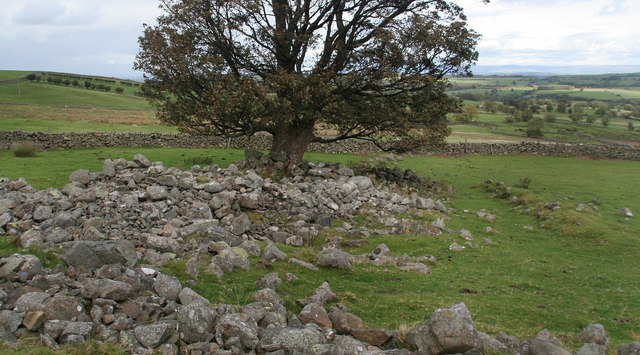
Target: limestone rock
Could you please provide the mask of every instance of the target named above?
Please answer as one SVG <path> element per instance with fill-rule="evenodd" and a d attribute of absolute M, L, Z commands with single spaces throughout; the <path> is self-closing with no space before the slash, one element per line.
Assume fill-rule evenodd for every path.
<path fill-rule="evenodd" d="M 278 272 L 274 272 L 266 275 L 260 279 L 256 282 L 256 289 L 260 289 L 269 288 L 274 290 L 278 288 L 277 287 L 281 285 L 282 281 L 278 276 Z"/>
<path fill-rule="evenodd" d="M 351 267 L 349 260 L 350 255 L 347 253 L 336 249 L 332 249 L 325 253 L 320 256 L 317 261 L 317 264 L 324 267 L 328 267 L 342 269 L 350 269 Z"/>
<path fill-rule="evenodd" d="M 434 312 L 430 318 L 421 325 L 411 329 L 406 336 L 406 340 L 409 345 L 415 348 L 421 353 L 441 354 L 450 353 L 460 353 L 468 351 L 472 349 L 484 350 L 484 344 L 479 334 L 474 325 L 468 310 L 463 303 L 457 303 L 444 309 L 439 309 Z"/>
<path fill-rule="evenodd" d="M 182 290 L 182 286 L 179 280 L 175 277 L 159 273 L 153 285 L 153 289 L 155 290 L 158 295 L 169 300 L 173 301 L 177 301 Z"/>
<path fill-rule="evenodd" d="M 279 328 L 275 327 L 265 329 L 259 343 L 259 349 L 266 351 L 274 351 L 283 350 L 287 353 L 306 354 L 313 354 L 316 347 L 327 343 L 326 337 L 316 328 L 308 326 L 303 328 Z"/>
<path fill-rule="evenodd" d="M 223 344 L 228 343 L 230 339 L 237 338 L 242 348 L 239 350 L 250 350 L 255 349 L 259 341 L 258 336 L 258 326 L 255 320 L 247 314 L 241 313 L 235 314 L 228 314 L 221 316 L 216 325 L 216 342 L 219 344 Z"/>
<path fill-rule="evenodd" d="M 196 304 L 189 304 L 182 308 L 178 313 L 178 317 L 177 317 L 179 325 L 180 339 L 189 344 L 197 342 L 206 341 L 212 337 L 215 323 L 217 315 L 215 311 L 210 308 L 201 306 Z"/>
<path fill-rule="evenodd" d="M 595 343 L 603 346 L 608 348 L 608 341 L 604 327 L 600 324 L 594 323 L 596 324 L 591 324 L 586 327 L 578 334 L 576 338 L 579 342 L 586 343 Z"/>
<path fill-rule="evenodd" d="M 311 303 L 306 305 L 300 313 L 298 317 L 303 324 L 310 323 L 314 323 L 322 327 L 328 328 L 332 328 L 332 323 L 324 307 L 314 303 Z"/>
<path fill-rule="evenodd" d="M 304 299 L 295 301 L 300 305 L 305 306 L 309 304 L 314 303 L 324 306 L 326 303 L 337 299 L 337 295 L 332 291 L 327 281 L 323 283 L 323 284 L 316 289 L 312 295 Z"/>
<path fill-rule="evenodd" d="M 64 254 L 63 259 L 67 264 L 76 268 L 82 268 L 88 271 L 94 270 L 106 265 L 120 265 L 128 267 L 134 267 L 137 263 L 137 256 L 133 245 L 127 241 L 121 240 L 119 241 L 76 241 Z"/>
<path fill-rule="evenodd" d="M 284 252 L 280 251 L 275 244 L 271 243 L 267 245 L 267 246 L 264 250 L 262 255 L 262 259 L 272 262 L 283 259 L 285 259 L 287 256 Z"/>
<path fill-rule="evenodd" d="M 176 324 L 168 322 L 160 322 L 148 325 L 141 325 L 134 328 L 134 334 L 139 342 L 148 349 L 155 349 L 161 345 L 166 343 L 177 331 Z"/>

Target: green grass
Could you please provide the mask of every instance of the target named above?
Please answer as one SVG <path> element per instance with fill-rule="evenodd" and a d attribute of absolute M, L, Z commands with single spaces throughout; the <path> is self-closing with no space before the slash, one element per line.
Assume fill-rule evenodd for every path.
<path fill-rule="evenodd" d="M 4 80 L 8 80 L 21 78 L 24 77 L 29 74 L 33 72 L 31 71 L 20 71 L 4 70 L 0 70 L 0 81 Z"/>
<path fill-rule="evenodd" d="M 278 262 L 272 268 L 233 272 L 220 280 L 204 273 L 193 289 L 215 302 L 243 304 L 249 302 L 257 278 L 274 271 L 294 273 L 301 278 L 296 282 L 282 285 L 278 290 L 290 311 L 300 311 L 294 300 L 306 297 L 326 279 L 339 296 L 339 300 L 364 320 L 367 326 L 397 329 L 423 321 L 436 308 L 445 307 L 455 302 L 465 302 L 480 330 L 496 335 L 501 331 L 523 338 L 534 336 L 540 329 L 547 328 L 561 336 L 570 348 L 579 347 L 572 339 L 587 323 L 598 322 L 605 326 L 613 348 L 633 340 L 640 331 L 638 324 L 640 284 L 640 265 L 636 262 L 640 251 L 640 226 L 634 218 L 626 221 L 614 212 L 621 207 L 628 207 L 637 214 L 640 209 L 640 185 L 634 183 L 640 174 L 640 165 L 636 162 L 589 160 L 525 156 L 501 156 L 489 157 L 469 156 L 460 158 L 406 157 L 400 164 L 434 180 L 452 184 L 458 191 L 449 204 L 454 210 L 445 222 L 450 229 L 469 229 L 476 238 L 475 246 L 460 253 L 449 252 L 448 247 L 453 241 L 462 242 L 456 235 L 446 234 L 437 237 L 417 235 L 372 236 L 365 247 L 347 250 L 355 254 L 368 252 L 384 241 L 395 255 L 419 256 L 432 253 L 439 261 L 432 267 L 432 276 L 403 272 L 393 267 L 379 268 L 364 264 L 347 271 L 324 269 L 320 272 L 311 272 L 292 264 Z M 29 163 L 3 152 L 0 156 L 0 175 L 14 177 L 23 176 L 38 188 L 64 185 L 72 171 L 81 168 L 100 171 L 103 158 L 131 157 L 140 152 L 152 160 L 161 160 L 168 166 L 178 166 L 195 157 L 211 156 L 221 167 L 243 156 L 239 150 L 138 149 L 114 148 L 73 151 L 42 152 Z M 531 215 L 502 199 L 489 198 L 491 193 L 476 185 L 488 179 L 514 186 L 513 191 L 529 200 Z M 317 257 L 316 247 L 322 244 L 326 235 L 321 235 L 305 248 L 279 246 L 290 255 L 311 262 Z M 362 156 L 307 153 L 304 158 L 314 161 L 334 161 L 349 164 L 367 158 Z M 560 200 L 562 208 L 556 212 L 544 212 L 553 219 L 541 223 L 535 215 L 543 202 Z M 588 202 L 597 197 L 601 202 L 598 212 L 575 212 L 575 202 Z M 474 214 L 483 208 L 499 217 L 491 223 L 481 219 Z M 184 282 L 184 263 L 175 263 L 164 270 L 179 275 Z M 357 218 L 354 223 L 376 229 L 376 221 Z M 523 177 L 531 178 L 529 189 L 515 188 Z M 480 242 L 483 237 L 490 237 L 495 244 L 485 246 Z M 427 215 L 422 220 L 428 224 L 441 214 Z M 499 233 L 487 235 L 483 232 L 488 225 Z M 252 215 L 255 223 L 261 223 L 260 212 Z M 478 293 L 460 293 L 465 288 Z M 533 226 L 533 231 L 525 230 L 523 226 Z"/>
<path fill-rule="evenodd" d="M 27 132 L 47 132 L 54 133 L 77 132 L 139 132 L 162 133 L 178 133 L 177 129 L 173 127 L 165 126 L 159 124 L 155 125 L 112 124 L 106 123 L 99 123 L 88 121 L 54 120 L 24 119 L 18 118 L 0 118 L 0 122 L 3 130 L 21 130 Z"/>
<path fill-rule="evenodd" d="M 109 93 L 94 90 L 56 85 L 43 82 L 25 82 L 6 84 L 0 85 L 0 102 L 5 103 L 56 106 L 89 107 L 114 108 L 121 109 L 149 109 L 150 107 L 147 101 L 143 98 L 127 94 Z"/>

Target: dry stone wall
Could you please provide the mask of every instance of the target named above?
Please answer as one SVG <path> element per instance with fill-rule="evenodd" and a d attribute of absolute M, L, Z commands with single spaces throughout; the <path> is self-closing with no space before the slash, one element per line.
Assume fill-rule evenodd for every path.
<path fill-rule="evenodd" d="M 260 134 L 250 137 L 227 138 L 198 135 L 150 133 L 103 133 L 99 132 L 81 133 L 57 133 L 10 131 L 0 131 L 0 149 L 8 149 L 14 143 L 27 141 L 36 143 L 44 149 L 71 149 L 113 147 L 119 146 L 138 147 L 226 148 L 247 149 L 261 149 L 265 150 L 271 148 L 271 136 L 267 134 Z M 430 155 L 444 155 L 451 156 L 467 154 L 481 155 L 526 154 L 565 157 L 563 156 L 588 156 L 596 158 L 605 158 L 631 160 L 640 160 L 640 149 L 624 145 L 576 144 L 550 144 L 535 142 L 493 144 L 487 143 L 453 143 L 437 147 L 423 148 L 415 153 Z M 328 144 L 312 143 L 308 150 L 317 152 L 336 153 L 373 153 L 381 151 L 370 142 L 355 140 L 346 140 Z"/>

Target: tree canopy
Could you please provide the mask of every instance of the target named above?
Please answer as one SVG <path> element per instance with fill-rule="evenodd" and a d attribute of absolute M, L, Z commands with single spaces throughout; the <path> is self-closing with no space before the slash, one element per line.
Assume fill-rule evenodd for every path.
<path fill-rule="evenodd" d="M 311 141 L 328 142 L 351 138 L 367 139 L 383 146 L 382 140 L 392 138 L 394 144 L 384 147 L 402 149 L 426 142 L 442 142 L 449 133 L 446 123 L 446 114 L 459 108 L 459 101 L 444 93 L 448 86 L 447 75 L 470 75 L 470 68 L 478 56 L 475 48 L 479 36 L 468 28 L 462 8 L 450 1 L 442 0 L 350 0 L 161 0 L 162 15 L 155 26 L 145 26 L 134 68 L 145 72 L 144 92 L 158 109 L 160 119 L 185 131 L 228 136 L 247 135 L 265 131 L 274 135 L 272 151 L 281 151 L 301 156 Z"/>

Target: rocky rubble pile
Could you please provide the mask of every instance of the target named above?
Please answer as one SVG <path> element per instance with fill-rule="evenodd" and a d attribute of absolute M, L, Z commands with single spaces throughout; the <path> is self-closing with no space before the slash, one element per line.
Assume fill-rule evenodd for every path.
<path fill-rule="evenodd" d="M 326 281 L 308 297 L 297 301 L 304 308 L 297 314 L 288 312 L 276 290 L 283 282 L 276 273 L 268 274 L 257 281 L 252 303 L 241 306 L 212 303 L 189 288 L 182 285 L 178 279 L 147 267 L 142 267 L 127 260 L 130 245 L 101 246 L 95 243 L 79 241 L 87 244 L 85 250 L 101 257 L 99 264 L 87 258 L 68 268 L 45 269 L 36 256 L 16 254 L 0 259 L 0 339 L 11 344 L 23 337 L 38 336 L 44 345 L 55 348 L 65 344 L 80 344 L 90 338 L 122 345 L 135 354 L 161 353 L 166 354 L 449 354 L 456 353 L 472 354 L 495 353 L 528 354 L 571 354 L 554 335 L 544 329 L 535 338 L 521 341 L 504 333 L 495 338 L 477 331 L 465 304 L 459 303 L 436 311 L 423 323 L 412 328 L 404 335 L 392 330 L 365 327 L 361 320 L 340 303 L 326 310 L 326 305 L 337 298 Z M 577 336 L 577 341 L 585 343 L 575 354 L 605 354 L 608 344 L 604 328 L 598 324 L 591 324 Z M 640 343 L 635 342 L 620 347 L 618 354 L 638 354 Z M 284 282 L 292 282 L 297 278 L 289 273 Z M 104 264 L 96 269 L 91 265 Z M 73 251 L 65 254 L 67 260 Z"/>
<path fill-rule="evenodd" d="M 356 230 L 337 229 L 353 235 L 408 230 L 427 233 L 432 228 L 413 221 L 395 219 L 392 215 L 412 210 L 448 212 L 441 201 L 412 194 L 404 196 L 395 188 L 375 186 L 368 176 L 354 176 L 353 170 L 341 165 L 301 162 L 285 166 L 288 157 L 272 158 L 250 151 L 246 161 L 223 169 L 213 166 L 201 168 L 197 165 L 188 171 L 165 167 L 161 162 L 153 162 L 138 154 L 132 162 L 122 159 L 104 161 L 103 172 L 93 173 L 80 169 L 71 174 L 70 183 L 60 189 L 34 190 L 23 180 L 0 179 L 0 234 L 18 236 L 19 247 L 41 246 L 58 246 L 68 250 L 75 241 L 129 241 L 138 251 L 138 256 L 157 266 L 176 258 L 198 255 L 207 241 L 223 242 L 231 248 L 255 241 L 270 241 L 300 246 L 317 236 L 320 229 L 330 226 L 334 217 L 350 218 L 361 212 L 376 220 L 384 220 L 386 230 L 368 230 L 364 227 Z M 289 175 L 275 182 L 265 170 L 265 166 L 288 169 Z M 212 251 L 223 256 L 232 253 L 217 245 Z M 245 166 L 262 160 L 268 164 L 245 170 Z"/>
<path fill-rule="evenodd" d="M 102 172 L 77 171 L 70 175 L 70 183 L 63 188 L 36 191 L 23 180 L 0 179 L 0 233 L 17 237 L 18 246 L 60 250 L 67 267 L 45 268 L 37 256 L 16 254 L 0 259 L 0 338 L 12 344 L 24 336 L 38 336 L 44 344 L 54 349 L 62 344 L 78 344 L 92 338 L 125 346 L 133 353 L 198 354 L 288 353 L 313 354 L 397 354 L 410 353 L 427 354 L 500 352 L 538 354 L 565 350 L 549 332 L 522 342 L 505 335 L 495 339 L 476 330 L 464 303 L 437 311 L 426 321 L 403 335 L 391 330 L 366 328 L 361 320 L 340 303 L 327 309 L 327 303 L 337 299 L 326 282 L 307 298 L 298 301 L 303 310 L 296 314 L 286 310 L 277 289 L 284 281 L 274 272 L 257 281 L 252 303 L 244 305 L 213 304 L 173 277 L 159 272 L 157 267 L 176 258 L 187 260 L 187 273 L 196 280 L 201 270 L 199 260 L 208 260 L 206 271 L 221 276 L 236 269 L 252 268 L 249 256 L 259 256 L 262 266 L 283 259 L 310 269 L 321 267 L 350 268 L 352 263 L 365 262 L 380 266 L 394 265 L 412 272 L 430 273 L 427 263 L 436 262 L 434 257 L 393 257 L 388 247 L 382 243 L 367 254 L 356 256 L 342 251 L 343 246 L 366 242 L 367 235 L 408 231 L 437 234 L 447 230 L 441 217 L 428 225 L 395 217 L 399 213 L 448 213 L 447 207 L 439 200 L 401 192 L 390 186 L 374 186 L 370 177 L 357 175 L 345 166 L 291 161 L 288 156 L 270 156 L 248 151 L 246 161 L 221 169 L 214 166 L 181 171 L 136 155 L 133 160 L 105 160 Z M 337 217 L 348 219 L 360 213 L 381 222 L 380 229 L 354 228 L 347 223 L 333 229 L 351 238 L 329 237 L 314 264 L 286 256 L 273 242 L 299 246 L 319 235 Z M 603 328 L 601 338 L 586 337 L 581 341 L 591 344 L 582 354 L 598 353 L 607 346 Z M 286 273 L 284 282 L 295 282 L 297 276 Z M 288 173 L 278 180 L 274 168 Z M 139 265 L 143 258 L 152 265 Z"/>

